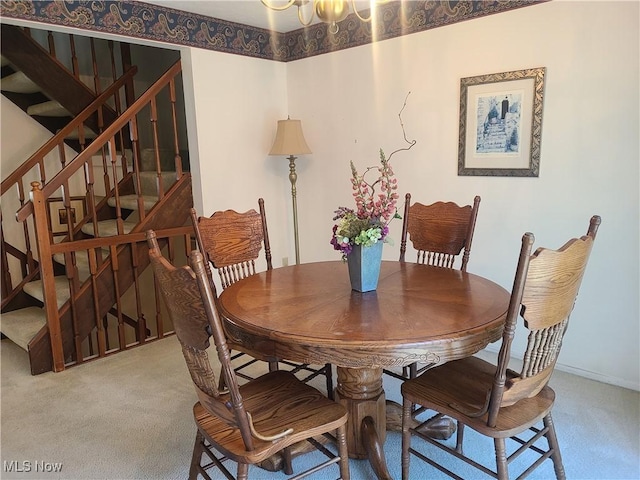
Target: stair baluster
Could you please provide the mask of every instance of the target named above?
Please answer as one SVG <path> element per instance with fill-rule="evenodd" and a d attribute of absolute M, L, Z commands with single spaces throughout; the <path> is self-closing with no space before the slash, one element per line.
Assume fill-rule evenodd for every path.
<path fill-rule="evenodd" d="M 143 312 L 140 278 L 141 271 L 140 270 L 140 261 L 138 255 L 138 249 L 132 248 L 131 253 L 131 257 L 133 269 L 134 284 L 136 303 L 137 325 L 136 338 L 141 344 L 144 344 L 146 340 L 146 320 Z M 162 338 L 164 336 L 159 333 L 164 330 L 159 326 L 157 330 L 158 334 L 158 338 Z M 156 320 L 157 325 L 162 325 L 161 318 Z"/>
<path fill-rule="evenodd" d="M 52 31 L 48 31 L 47 38 L 48 38 L 49 52 L 52 57 L 56 58 L 56 54 L 55 43 L 53 33 Z"/>
<path fill-rule="evenodd" d="M 112 260 L 113 282 L 114 282 L 115 294 L 117 309 L 118 340 L 120 350 L 125 350 L 126 346 L 123 314 L 122 295 L 119 278 L 119 263 L 116 246 L 112 245 L 110 247 L 110 257 Z"/>
<path fill-rule="evenodd" d="M 173 129 L 174 153 L 174 160 L 175 170 L 178 177 L 182 175 L 182 158 L 180 154 L 178 137 L 177 118 L 176 97 L 175 80 L 172 79 L 169 85 L 170 100 L 171 104 L 172 120 Z"/>
<path fill-rule="evenodd" d="M 79 364 L 83 362 L 82 347 L 82 342 L 83 340 L 80 334 L 78 315 L 75 301 L 79 288 L 79 271 L 77 265 L 76 256 L 75 252 L 65 252 L 64 256 L 65 260 L 65 270 L 69 285 L 70 293 L 70 304 L 73 333 L 73 341 L 75 349 L 75 354 L 76 362 Z"/>

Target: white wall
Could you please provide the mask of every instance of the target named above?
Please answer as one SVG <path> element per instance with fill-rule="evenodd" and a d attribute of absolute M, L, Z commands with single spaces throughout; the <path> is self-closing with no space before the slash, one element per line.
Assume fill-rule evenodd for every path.
<path fill-rule="evenodd" d="M 284 256 L 294 259 L 288 243 L 290 229 L 288 163 L 284 158 L 267 156 L 274 138 L 278 119 L 286 118 L 286 64 L 191 48 L 182 52 L 185 99 L 193 184 L 194 205 L 200 215 L 210 216 L 214 211 L 230 209 L 242 212 L 252 209 L 258 210 L 258 198 L 264 197 L 274 264 L 280 266 Z"/>
<path fill-rule="evenodd" d="M 408 137 L 419 142 L 411 151 L 398 153 L 392 160 L 402 197 L 407 191 L 424 204 L 446 199 L 466 204 L 477 194 L 483 197 L 468 271 L 483 275 L 510 289 L 523 232 L 533 231 L 537 246 L 560 247 L 568 238 L 585 234 L 592 214 L 602 215 L 602 224 L 559 362 L 563 369 L 634 389 L 640 388 L 639 331 L 639 143 L 638 2 L 550 2 L 374 44 L 288 63 L 289 106 L 303 122 L 305 134 L 313 153 L 305 158 L 299 181 L 299 206 L 305 213 L 299 222 L 303 261 L 338 259 L 328 243 L 332 225 L 332 210 L 341 205 L 352 206 L 349 160 L 361 168 L 377 164 L 380 146 L 388 153 L 404 144 L 397 116 L 407 91 L 411 91 L 403 118 Z M 460 78 L 542 66 L 546 68 L 540 178 L 457 177 L 457 158 Z M 398 258 L 401 222 L 394 223 L 391 235 L 398 241 L 395 247 L 385 246 L 385 259 Z"/>
<path fill-rule="evenodd" d="M 34 153 L 42 145 L 52 137 L 52 134 L 29 116 L 23 114 L 22 110 L 3 95 L 0 98 L 1 119 L 0 126 L 0 138 L 2 149 L 1 177 L 4 179 Z"/>

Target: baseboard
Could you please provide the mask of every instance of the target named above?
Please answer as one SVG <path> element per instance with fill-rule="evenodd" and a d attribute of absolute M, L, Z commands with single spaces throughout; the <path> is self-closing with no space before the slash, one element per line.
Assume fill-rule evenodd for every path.
<path fill-rule="evenodd" d="M 563 372 L 575 375 L 592 380 L 632 390 L 636 391 L 640 391 L 640 384 L 629 381 L 618 377 L 614 377 L 578 368 L 558 362 L 556 365 L 556 369 Z M 492 362 L 497 362 L 498 349 L 493 349 L 488 347 L 476 354 L 479 357 Z M 520 358 L 514 357 L 518 362 L 523 360 Z"/>
<path fill-rule="evenodd" d="M 559 363 L 557 363 L 555 368 L 561 371 L 583 377 L 592 380 L 636 391 L 640 391 L 640 384 L 631 382 L 621 378 L 608 376 L 566 365 Z"/>

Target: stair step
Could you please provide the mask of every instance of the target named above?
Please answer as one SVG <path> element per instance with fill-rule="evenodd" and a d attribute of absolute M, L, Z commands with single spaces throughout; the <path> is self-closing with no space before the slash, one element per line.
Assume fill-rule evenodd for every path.
<path fill-rule="evenodd" d="M 158 176 L 156 171 L 143 171 L 139 173 L 140 177 L 140 183 L 142 194 L 146 196 L 157 196 L 158 192 Z M 163 189 L 165 193 L 176 181 L 176 171 L 170 171 L 168 172 L 162 172 L 161 174 Z"/>
<path fill-rule="evenodd" d="M 31 340 L 46 323 L 46 313 L 44 309 L 37 307 L 30 307 L 5 313 L 0 316 L 0 331 L 7 337 L 23 349 L 28 351 L 28 344 Z"/>
<path fill-rule="evenodd" d="M 67 110 L 57 101 L 51 100 L 52 101 L 45 102 L 27 107 L 27 114 L 32 115 L 44 116 L 51 117 L 72 117 L 71 113 Z"/>
<path fill-rule="evenodd" d="M 58 308 L 61 308 L 70 297 L 69 284 L 68 279 L 64 276 L 56 276 L 54 278 L 57 304 Z M 33 297 L 43 302 L 44 302 L 43 285 L 42 279 L 26 283 L 24 287 L 24 292 Z"/>
<path fill-rule="evenodd" d="M 94 139 L 98 136 L 97 135 L 94 131 L 89 128 L 85 126 L 84 127 L 84 133 L 85 139 Z M 67 137 L 69 139 L 79 140 L 79 132 L 77 128 L 76 127 Z"/>
<path fill-rule="evenodd" d="M 82 283 L 90 276 L 90 270 L 88 256 L 88 251 L 77 251 L 75 257 L 76 261 L 76 265 L 78 272 L 79 282 Z M 64 254 L 60 253 L 56 253 L 53 258 L 56 262 L 65 265 Z M 104 260 L 109 254 L 109 250 L 103 250 L 102 257 Z"/>
<path fill-rule="evenodd" d="M 63 275 L 54 277 L 57 304 L 59 308 L 63 306 L 66 301 L 70 298 L 69 283 L 68 279 Z M 79 281 L 81 284 L 90 276 L 90 272 L 87 252 L 76 252 L 76 265 L 78 269 Z M 24 287 L 24 292 L 38 300 L 44 303 L 44 298 L 42 280 L 37 280 L 27 283 Z M 54 260 L 59 263 L 64 265 L 64 254 L 54 254 Z M 104 250 L 103 259 L 109 255 L 109 250 Z M 125 222 L 125 227 L 127 226 L 127 222 Z"/>
<path fill-rule="evenodd" d="M 129 195 L 123 195 L 119 197 L 120 201 L 121 208 L 131 210 L 138 210 L 138 204 L 137 202 L 138 196 L 134 194 Z M 158 200 L 157 196 L 143 195 L 144 207 L 145 211 L 150 210 L 155 204 Z M 107 200 L 108 205 L 112 207 L 116 207 L 116 200 L 113 196 Z"/>
<path fill-rule="evenodd" d="M 114 218 L 113 220 L 105 220 L 97 222 L 98 224 L 98 232 L 100 237 L 114 236 L 118 235 L 117 222 Z M 82 231 L 88 235 L 95 236 L 94 228 L 92 223 L 88 223 L 82 226 Z M 124 234 L 128 234 L 138 223 L 132 222 L 128 222 L 124 221 L 123 226 Z"/>
<path fill-rule="evenodd" d="M 27 94 L 40 92 L 40 88 L 22 72 L 19 71 L 2 78 L 0 83 L 2 91 L 7 91 L 17 93 L 27 93 Z"/>

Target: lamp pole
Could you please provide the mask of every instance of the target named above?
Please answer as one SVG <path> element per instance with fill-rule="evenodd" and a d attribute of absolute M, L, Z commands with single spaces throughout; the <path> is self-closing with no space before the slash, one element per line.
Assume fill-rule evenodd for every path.
<path fill-rule="evenodd" d="M 297 157 L 291 155 L 288 157 L 289 163 L 289 177 L 291 184 L 291 191 L 293 211 L 293 219 L 294 235 L 295 249 L 296 265 L 300 264 L 299 245 L 298 223 L 297 210 L 297 193 L 296 188 L 297 174 L 295 168 L 295 160 Z"/>
<path fill-rule="evenodd" d="M 312 153 L 305 141 L 300 120 L 293 120 L 288 117 L 287 120 L 279 120 L 275 139 L 269 155 L 286 155 L 289 162 L 289 178 L 291 185 L 291 191 L 293 211 L 293 222 L 296 264 L 300 264 L 299 239 L 297 208 L 297 194 L 296 187 L 297 175 L 295 165 L 296 155 L 302 155 Z"/>

